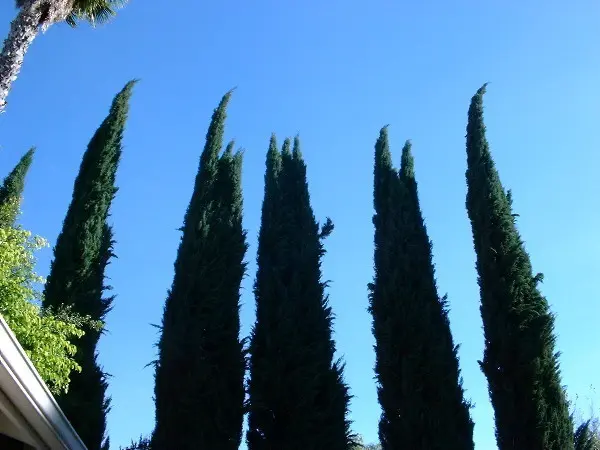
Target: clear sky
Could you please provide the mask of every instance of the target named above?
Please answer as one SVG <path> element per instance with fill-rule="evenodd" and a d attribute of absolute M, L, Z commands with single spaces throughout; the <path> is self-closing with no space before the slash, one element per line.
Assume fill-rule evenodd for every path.
<path fill-rule="evenodd" d="M 38 147 L 25 192 L 22 221 L 26 227 L 54 242 L 64 218 L 82 153 L 117 92 L 131 78 L 142 78 L 134 93 L 118 181 L 120 189 L 112 209 L 118 254 L 108 271 L 117 298 L 100 347 L 101 360 L 109 374 L 113 408 L 109 418 L 110 439 L 115 448 L 153 430 L 153 369 L 143 367 L 155 358 L 156 329 L 149 324 L 160 322 L 164 300 L 171 283 L 180 227 L 190 195 L 210 115 L 224 92 L 238 85 L 230 105 L 226 135 L 246 149 L 244 167 L 245 225 L 249 232 L 248 275 L 243 284 L 242 333 L 247 334 L 255 317 L 251 289 L 263 186 L 264 159 L 271 131 L 281 138 L 301 133 L 314 209 L 319 220 L 331 215 L 337 229 L 327 242 L 324 278 L 332 280 L 329 291 L 336 316 L 335 337 L 347 365 L 346 377 L 354 395 L 351 412 L 355 431 L 375 442 L 379 412 L 373 375 L 374 354 L 366 287 L 372 276 L 372 150 L 380 128 L 389 123 L 394 154 L 398 163 L 403 140 L 412 138 L 422 207 L 433 243 L 440 293 L 449 293 L 453 337 L 461 344 L 460 361 L 468 397 L 473 400 L 477 450 L 494 449 L 493 413 L 488 399 L 486 382 L 477 364 L 483 348 L 470 225 L 465 210 L 465 127 L 469 99 L 484 82 L 491 82 L 485 99 L 488 136 L 504 185 L 513 190 L 518 223 L 536 270 L 546 274 L 543 289 L 557 315 L 556 326 L 564 383 L 585 414 L 600 398 L 594 387 L 600 372 L 600 305 L 597 282 L 600 266 L 600 177 L 600 4 L 595 0 L 509 2 L 432 0 L 421 2 L 333 0 L 274 1 L 132 0 L 115 21 L 96 30 L 84 25 L 75 31 L 61 24 L 35 40 L 10 96 L 7 113 L 0 117 L 0 176 L 6 173 L 32 144 Z M 5 36 L 14 11 L 9 0 L 0 4 L 0 36 Z M 39 272 L 47 274 L 51 250 L 40 252 Z"/>

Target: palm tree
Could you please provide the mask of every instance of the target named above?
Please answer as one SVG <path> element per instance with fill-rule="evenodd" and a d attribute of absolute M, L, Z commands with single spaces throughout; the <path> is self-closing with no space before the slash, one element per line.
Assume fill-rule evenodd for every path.
<path fill-rule="evenodd" d="M 86 21 L 94 25 L 105 21 L 115 14 L 116 8 L 124 4 L 126 0 L 16 0 L 16 5 L 19 10 L 18 14 L 11 24 L 9 33 L 4 42 L 0 56 L 0 113 L 4 112 L 6 105 L 6 98 L 13 82 L 17 77 L 23 63 L 24 56 L 33 40 L 40 31 L 44 31 L 54 23 L 65 21 L 73 27 L 80 21 Z"/>

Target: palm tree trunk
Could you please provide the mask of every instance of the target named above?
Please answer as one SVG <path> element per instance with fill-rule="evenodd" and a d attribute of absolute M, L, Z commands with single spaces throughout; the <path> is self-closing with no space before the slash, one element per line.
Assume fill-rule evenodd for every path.
<path fill-rule="evenodd" d="M 53 23 L 64 20 L 72 8 L 73 0 L 24 0 L 21 4 L 17 17 L 12 21 L 9 33 L 4 42 L 0 56 L 0 113 L 4 112 L 7 104 L 6 100 L 12 84 L 19 74 L 26 53 L 30 45 L 40 30 L 44 30 Z"/>
<path fill-rule="evenodd" d="M 0 55 L 0 113 L 4 112 L 6 105 L 6 100 L 13 81 L 17 78 L 23 63 L 24 56 L 28 49 L 31 43 L 39 32 L 39 26 L 42 15 L 42 9 L 38 7 L 34 7 L 36 3 L 41 3 L 41 0 L 34 0 L 26 3 L 20 10 L 16 18 L 12 21 L 8 36 L 5 40 Z"/>

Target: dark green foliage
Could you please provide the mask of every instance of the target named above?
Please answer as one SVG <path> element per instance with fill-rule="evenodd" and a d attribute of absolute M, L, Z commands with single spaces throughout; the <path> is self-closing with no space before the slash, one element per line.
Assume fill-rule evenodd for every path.
<path fill-rule="evenodd" d="M 325 252 L 322 241 L 334 229 L 330 219 L 320 229 L 311 209 L 306 174 L 306 167 L 300 151 L 299 139 L 295 138 L 293 151 L 290 151 L 290 141 L 286 139 L 282 152 L 278 151 L 275 136 L 272 136 L 266 162 L 265 187 L 257 260 L 258 270 L 254 288 L 256 300 L 257 319 L 252 333 L 250 346 L 249 425 L 247 440 L 249 450 L 305 450 L 312 449 L 345 450 L 351 448 L 350 424 L 347 418 L 350 395 L 343 379 L 343 363 L 334 360 L 335 344 L 332 338 L 332 312 L 325 293 L 326 283 L 321 280 L 321 259 Z"/>
<path fill-rule="evenodd" d="M 10 209 L 14 211 L 9 217 L 3 218 L 3 221 L 0 221 L 0 226 L 9 226 L 13 224 L 16 219 L 18 208 L 24 188 L 25 178 L 33 159 L 35 149 L 32 148 L 21 158 L 19 162 L 4 180 L 2 185 L 0 187 L 0 205 L 11 203 L 15 206 Z"/>
<path fill-rule="evenodd" d="M 135 81 L 130 81 L 114 99 L 109 113 L 92 138 L 83 157 L 79 173 L 75 181 L 72 200 L 54 249 L 54 258 L 45 287 L 43 303 L 44 308 L 56 309 L 62 305 L 71 306 L 74 312 L 102 321 L 110 309 L 113 297 L 104 297 L 104 292 L 110 288 L 104 285 L 104 271 L 112 256 L 113 241 L 111 228 L 107 224 L 110 206 L 116 192 L 115 177 L 122 150 L 122 139 L 129 108 L 129 101 Z M 109 400 L 106 396 L 107 380 L 97 361 L 96 349 L 101 333 L 100 329 L 86 329 L 86 334 L 75 343 L 78 347 L 76 359 L 82 368 L 81 372 L 72 375 L 68 393 L 59 396 L 57 400 L 69 420 L 89 450 L 103 449 Z"/>
<path fill-rule="evenodd" d="M 375 166 L 374 170 L 375 280 L 370 286 L 370 311 L 373 316 L 373 331 L 376 341 L 376 374 L 378 382 L 378 396 L 382 409 L 379 431 L 382 449 L 439 450 L 473 450 L 473 426 L 469 412 L 470 404 L 465 400 L 458 363 L 457 348 L 453 343 L 445 298 L 438 298 L 431 247 L 420 208 L 410 142 L 404 146 L 400 173 L 393 168 L 389 147 L 387 127 L 383 127 L 375 147 Z"/>
<path fill-rule="evenodd" d="M 546 300 L 536 287 L 542 277 L 533 274 L 530 260 L 516 227 L 511 205 L 512 196 L 504 190 L 490 153 L 483 120 L 483 98 L 485 85 L 473 96 L 469 110 L 467 132 L 467 208 L 472 227 L 481 299 L 481 310 L 485 339 L 484 359 L 480 364 L 487 379 L 491 401 L 495 411 L 496 435 L 499 450 L 515 449 L 532 450 L 573 450 L 573 428 L 560 379 L 558 357 L 555 351 L 554 320 Z"/>
<path fill-rule="evenodd" d="M 244 375 L 246 364 L 244 344 L 239 338 L 240 326 L 239 313 L 240 285 L 245 272 L 246 233 L 242 228 L 241 153 L 233 153 L 233 143 L 229 144 L 223 155 L 219 157 L 222 147 L 227 105 L 231 95 L 231 91 L 224 96 L 214 114 L 207 134 L 193 193 L 184 221 L 182 238 L 175 264 L 174 282 L 166 300 L 158 349 L 155 382 L 156 426 L 152 439 L 152 447 L 158 450 L 212 449 L 237 450 L 241 442 L 244 407 Z"/>
<path fill-rule="evenodd" d="M 140 436 L 140 437 L 137 442 L 132 441 L 125 449 L 121 448 L 119 449 L 122 450 L 151 450 L 151 439 L 147 437 Z"/>
<path fill-rule="evenodd" d="M 600 450 L 600 437 L 597 430 L 594 425 L 594 421 L 590 419 L 582 423 L 575 429 L 574 437 L 575 447 L 574 445 L 575 450 Z"/>

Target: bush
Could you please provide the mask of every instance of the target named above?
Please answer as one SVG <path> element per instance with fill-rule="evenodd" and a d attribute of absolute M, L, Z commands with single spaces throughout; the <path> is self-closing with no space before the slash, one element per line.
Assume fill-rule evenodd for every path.
<path fill-rule="evenodd" d="M 0 227 L 0 313 L 6 321 L 47 386 L 53 394 L 67 391 L 71 372 L 82 370 L 74 359 L 76 348 L 72 341 L 84 335 L 83 326 L 100 326 L 87 318 L 75 315 L 65 308 L 54 311 L 45 311 L 39 306 L 40 294 L 35 286 L 45 281 L 34 272 L 35 261 L 34 252 L 49 245 L 45 240 L 32 234 L 18 226 L 7 225 Z M 14 204 L 2 204 L 0 208 L 0 219 L 5 216 L 10 217 L 18 205 Z"/>

